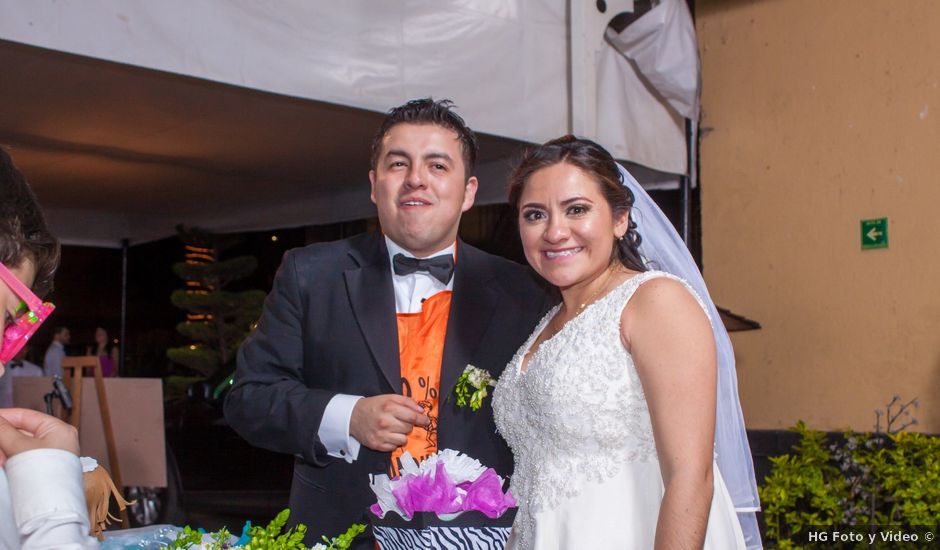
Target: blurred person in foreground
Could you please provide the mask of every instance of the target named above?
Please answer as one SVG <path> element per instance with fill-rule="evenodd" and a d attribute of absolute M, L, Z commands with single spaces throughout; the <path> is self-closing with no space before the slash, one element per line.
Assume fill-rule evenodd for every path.
<path fill-rule="evenodd" d="M 98 542 L 89 536 L 89 523 L 84 493 L 77 431 L 71 426 L 53 417 L 35 411 L 22 409 L 0 409 L 0 550 L 51 548 L 64 550 L 98 548 Z M 22 345 L 22 339 L 15 337 L 15 328 L 33 320 L 34 311 L 23 304 L 39 302 L 35 294 L 42 295 L 50 290 L 59 258 L 59 244 L 48 230 L 34 194 L 6 151 L 0 148 L 0 280 L 0 306 L 3 314 L 0 330 L 4 336 L 0 344 L 0 377 L 4 372 L 3 360 L 17 346 Z"/>

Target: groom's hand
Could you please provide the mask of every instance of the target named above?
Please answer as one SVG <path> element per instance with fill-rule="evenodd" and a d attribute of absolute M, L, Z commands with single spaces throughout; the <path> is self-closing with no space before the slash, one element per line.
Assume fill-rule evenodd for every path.
<path fill-rule="evenodd" d="M 389 394 L 359 399 L 353 409 L 350 421 L 350 433 L 360 444 L 377 451 L 389 452 L 405 444 L 407 437 L 415 425 L 422 426 L 429 426 L 430 420 L 419 405 L 410 398 L 400 395 Z"/>

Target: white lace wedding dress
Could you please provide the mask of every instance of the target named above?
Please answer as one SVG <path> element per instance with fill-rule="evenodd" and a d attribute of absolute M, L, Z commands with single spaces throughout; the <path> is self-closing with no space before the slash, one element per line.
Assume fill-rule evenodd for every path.
<path fill-rule="evenodd" d="M 531 358 L 524 373 L 520 371 L 524 355 L 558 309 L 547 314 L 501 376 L 492 397 L 497 427 L 512 449 L 516 463 L 510 486 L 520 505 L 507 549 L 619 549 L 640 550 L 653 548 L 663 485 L 646 399 L 632 359 L 620 340 L 620 318 L 623 308 L 640 284 L 656 277 L 675 277 L 655 270 L 632 277 L 587 308 L 541 345 Z M 724 550 L 745 548 L 742 533 L 724 482 L 714 466 L 715 487 L 704 548 Z"/>

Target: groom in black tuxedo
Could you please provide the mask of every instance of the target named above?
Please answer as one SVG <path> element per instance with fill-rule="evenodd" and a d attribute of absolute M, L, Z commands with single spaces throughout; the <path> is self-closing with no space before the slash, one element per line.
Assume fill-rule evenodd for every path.
<path fill-rule="evenodd" d="M 353 523 L 364 521 L 364 512 L 376 500 L 368 486 L 369 474 L 388 473 L 390 464 L 406 447 L 416 458 L 446 447 L 463 451 L 505 476 L 512 472 L 512 455 L 495 429 L 489 397 L 478 412 L 456 406 L 453 385 L 468 364 L 487 370 L 496 379 L 552 300 L 529 269 L 473 248 L 456 238 L 460 216 L 473 205 L 478 182 L 472 175 L 477 149 L 475 136 L 446 101 L 423 99 L 390 110 L 373 143 L 370 176 L 372 194 L 383 232 L 287 251 L 256 329 L 240 348 L 234 386 L 225 403 L 225 416 L 234 429 L 253 445 L 296 456 L 290 499 L 291 521 L 308 525 L 307 543 L 337 535 Z M 361 535 L 357 548 L 373 548 L 371 539 Z"/>

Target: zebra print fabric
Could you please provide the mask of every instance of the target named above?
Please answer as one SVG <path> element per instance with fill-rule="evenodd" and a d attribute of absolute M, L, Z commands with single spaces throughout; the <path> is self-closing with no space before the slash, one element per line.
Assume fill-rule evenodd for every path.
<path fill-rule="evenodd" d="M 507 541 L 512 527 L 441 527 L 431 526 L 420 529 L 397 528 L 374 526 L 374 534 L 382 550 L 411 550 L 422 549 L 445 550 L 504 550 Z"/>

